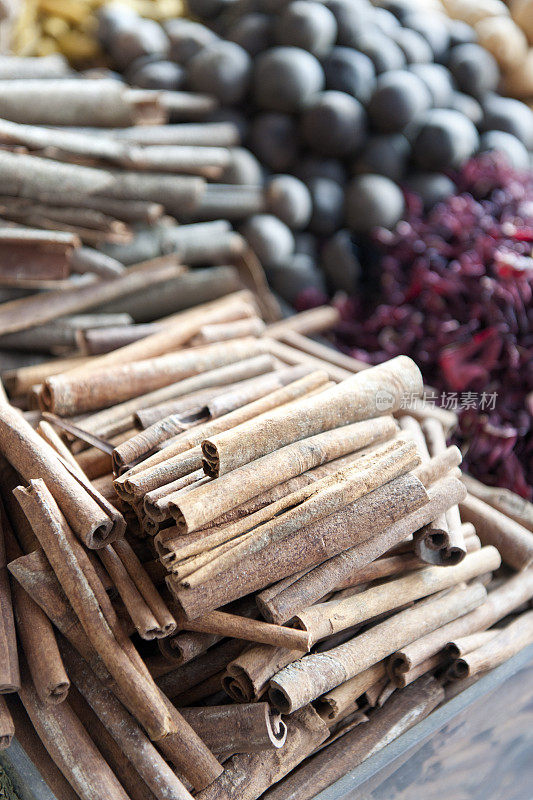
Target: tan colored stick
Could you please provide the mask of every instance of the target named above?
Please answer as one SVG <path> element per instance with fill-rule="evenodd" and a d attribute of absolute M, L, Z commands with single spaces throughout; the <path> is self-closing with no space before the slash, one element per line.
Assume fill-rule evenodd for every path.
<path fill-rule="evenodd" d="M 301 651 L 267 645 L 256 645 L 246 650 L 228 663 L 222 681 L 222 685 L 227 694 L 238 703 L 249 702 L 259 699 L 267 689 L 270 678 L 289 663 L 301 657 Z"/>
<path fill-rule="evenodd" d="M 224 341 L 249 336 L 254 336 L 258 337 L 262 335 L 265 329 L 265 324 L 259 317 L 251 317 L 248 319 L 238 320 L 234 322 L 210 324 L 203 325 L 195 336 L 190 341 L 190 346 L 201 346 L 211 343 Z"/>
<path fill-rule="evenodd" d="M 279 623 L 285 622 L 302 609 L 311 605 L 339 585 L 357 569 L 373 561 L 396 544 L 403 541 L 423 525 L 429 522 L 465 495 L 465 489 L 461 482 L 454 478 L 445 478 L 428 489 L 429 502 L 409 512 L 380 531 L 376 536 L 368 538 L 350 549 L 346 549 L 337 556 L 322 563 L 286 588 L 270 600 L 260 604 L 261 612 L 267 620 Z"/>
<path fill-rule="evenodd" d="M 268 623 L 219 611 L 212 611 L 191 621 L 181 621 L 185 629 L 227 636 L 277 647 L 283 647 L 304 652 L 310 650 L 309 637 L 305 632 Z"/>
<path fill-rule="evenodd" d="M 7 520 L 3 508 L 0 503 L 0 694 L 18 691 L 20 687 L 20 678 L 16 635 L 13 610 L 13 598 L 6 566 L 7 560 L 6 553 L 8 542 Z"/>
<path fill-rule="evenodd" d="M 65 416 L 103 408 L 160 388 L 181 379 L 212 369 L 261 354 L 265 347 L 259 339 L 244 339 L 170 354 L 119 366 L 107 367 L 97 371 L 92 369 L 89 374 L 68 374 L 52 376 L 43 383 L 40 399 L 43 409 Z"/>
<path fill-rule="evenodd" d="M 140 409 L 146 408 L 178 398 L 183 398 L 188 395 L 212 387 L 225 387 L 234 380 L 238 381 L 269 372 L 273 367 L 274 363 L 272 357 L 268 355 L 262 355 L 203 373 L 143 395 L 86 417 L 80 422 L 80 426 L 86 430 L 102 436 L 110 436 L 128 429 L 133 426 L 133 415 Z"/>
<path fill-rule="evenodd" d="M 177 522 L 178 531 L 189 532 L 205 527 L 217 517 L 266 490 L 317 466 L 369 445 L 376 444 L 392 437 L 396 431 L 396 425 L 391 416 L 376 420 L 365 421 L 323 433 L 284 447 L 196 489 L 190 492 L 175 504 L 170 499 L 169 510 Z"/>
<path fill-rule="evenodd" d="M 271 323 L 267 328 L 267 335 L 273 338 L 279 339 L 283 339 L 286 334 L 290 332 L 295 332 L 301 335 L 309 335 L 330 329 L 340 322 L 340 314 L 338 310 L 332 306 L 321 306 L 288 317 L 278 322 Z"/>
<path fill-rule="evenodd" d="M 509 624 L 494 637 L 476 650 L 466 654 L 455 661 L 452 667 L 452 674 L 459 679 L 469 677 L 497 666 L 510 658 L 533 641 L 533 611 L 528 611 Z"/>
<path fill-rule="evenodd" d="M 313 564 L 317 564 L 349 547 L 364 536 L 383 529 L 390 520 L 397 520 L 414 507 L 418 507 L 427 501 L 427 495 L 418 480 L 407 474 L 366 495 L 340 511 L 301 529 L 296 535 L 285 537 L 283 549 L 277 541 L 244 559 L 231 570 L 225 571 L 223 581 L 220 576 L 210 580 L 196 589 L 178 589 L 170 575 L 167 581 L 169 587 L 188 617 L 192 618 L 269 584 Z"/>
<path fill-rule="evenodd" d="M 289 330 L 286 328 L 277 338 L 294 348 L 314 357 L 330 363 L 342 369 L 355 373 L 370 368 L 369 364 L 354 358 L 336 350 L 334 347 L 322 344 L 295 330 Z M 272 336 L 270 329 L 268 329 L 268 335 Z"/>
<path fill-rule="evenodd" d="M 203 324 L 233 320 L 255 315 L 255 306 L 253 296 L 248 290 L 242 290 L 172 315 L 160 321 L 161 330 L 143 339 L 93 359 L 87 369 L 98 371 L 111 366 L 116 366 L 156 357 L 180 348 L 194 336 Z"/>
<path fill-rule="evenodd" d="M 121 688 L 132 711 L 154 739 L 159 739 L 172 731 L 172 722 L 168 711 L 158 695 L 156 688 L 151 686 L 146 680 L 142 680 L 138 670 L 116 640 L 103 615 L 93 589 L 80 565 L 84 560 L 80 545 L 76 543 L 52 497 L 42 481 L 31 481 L 28 489 L 18 488 L 16 494 L 64 590 L 90 641 Z"/>
<path fill-rule="evenodd" d="M 190 795 L 165 761 L 143 733 L 133 718 L 119 702 L 110 690 L 101 683 L 83 660 L 72 648 L 63 643 L 62 650 L 70 674 L 78 689 L 137 771 L 159 800 L 188 800 Z"/>
<path fill-rule="evenodd" d="M 265 794 L 264 800 L 311 800 L 320 792 L 371 756 L 385 747 L 393 740 L 428 716 L 444 699 L 443 687 L 434 678 L 427 676 L 401 692 L 395 692 L 389 701 L 370 715 L 368 721 L 345 734 L 314 756 L 280 783 Z"/>
<path fill-rule="evenodd" d="M 259 752 L 273 748 L 279 749 L 284 745 L 287 737 L 287 728 L 280 715 L 273 711 L 267 703 L 250 703 L 246 704 L 183 708 L 182 713 L 184 717 L 214 752 L 227 754 Z"/>
<path fill-rule="evenodd" d="M 445 651 L 448 656 L 454 659 L 459 658 L 478 649 L 490 641 L 499 634 L 500 629 L 492 629 L 490 630 L 481 631 L 462 637 L 457 637 L 453 642 L 449 642 L 445 647 Z"/>
<path fill-rule="evenodd" d="M 443 453 L 436 456 L 416 468 L 415 473 L 425 486 L 429 486 L 442 478 L 453 470 L 462 462 L 462 456 L 459 448 L 454 445 L 446 449 Z"/>
<path fill-rule="evenodd" d="M 297 614 L 292 623 L 309 634 L 311 644 L 352 626 L 409 603 L 497 569 L 502 562 L 497 550 L 490 546 L 468 555 L 459 565 L 444 570 L 438 567 L 428 568 L 368 589 L 351 597 L 333 600 L 315 605 Z"/>
<path fill-rule="evenodd" d="M 275 749 L 258 753 L 235 754 L 226 764 L 223 775 L 209 787 L 197 795 L 198 800 L 257 800 L 273 783 L 277 782 L 308 756 L 320 744 L 327 738 L 330 730 L 311 707 L 307 707 L 296 714 L 287 721 L 287 742 L 281 750 Z"/>
<path fill-rule="evenodd" d="M 10 407 L 5 404 L 0 407 L 0 450 L 26 481 L 36 478 L 45 477 L 49 488 L 75 533 L 90 547 L 99 547 L 123 535 L 125 528 L 125 522 L 116 508 L 110 517 L 94 497 L 88 493 L 86 488 L 70 473 L 53 450 L 31 427 L 24 418 Z"/>
<path fill-rule="evenodd" d="M 460 504 L 462 518 L 475 526 L 477 533 L 483 543 L 493 544 L 499 549 L 503 560 L 515 569 L 520 570 L 529 566 L 533 561 L 533 534 L 521 525 L 478 498 L 468 495 Z"/>
<path fill-rule="evenodd" d="M 283 406 L 317 388 L 325 384 L 326 376 L 324 372 L 315 372 L 271 393 L 228 414 L 180 434 L 171 445 L 142 462 L 138 467 L 134 467 L 114 482 L 118 492 L 123 487 L 126 492 L 134 496 L 142 496 L 148 491 L 170 482 L 193 470 L 201 467 L 201 451 L 198 446 L 199 457 L 186 472 L 182 471 L 183 458 L 188 459 L 187 451 L 192 452 L 191 448 L 196 448 L 209 432 L 226 430 L 256 416 L 262 415 L 279 406 Z"/>
<path fill-rule="evenodd" d="M 11 370 L 4 372 L 2 378 L 6 389 L 11 397 L 19 397 L 31 390 L 33 386 L 41 384 L 44 379 L 50 375 L 54 374 L 58 374 L 72 367 L 87 363 L 89 357 L 83 356 L 74 356 L 76 357 L 57 358 L 43 363 Z"/>
<path fill-rule="evenodd" d="M 217 387 L 214 397 L 208 394 L 204 399 L 197 393 L 199 411 L 197 415 L 199 423 L 227 414 L 276 390 L 308 374 L 304 368 L 293 368 L 267 374 L 244 382 L 244 386 L 235 385 L 235 389 L 227 394 L 221 391 L 221 387 Z M 178 409 L 177 413 L 164 416 L 128 441 L 116 448 L 113 454 L 114 467 L 117 474 L 148 455 L 160 444 L 187 429 L 190 425 L 183 413 L 182 409 Z M 179 401 L 182 406 L 190 412 L 194 407 L 194 402 L 189 401 L 191 405 L 185 406 L 186 398 Z"/>
<path fill-rule="evenodd" d="M 248 556 L 273 543 L 296 533 L 303 527 L 324 518 L 345 507 L 382 485 L 407 472 L 417 463 L 414 445 L 393 441 L 358 459 L 355 463 L 308 487 L 292 494 L 255 515 L 253 521 L 249 519 L 243 522 L 255 526 L 237 540 L 233 548 L 218 555 L 207 565 L 188 577 L 186 585 L 190 587 L 198 586 L 218 573 L 235 565 L 239 558 Z M 263 525 L 257 525 L 256 517 L 268 517 Z"/>
<path fill-rule="evenodd" d="M 50 622 L 42 610 L 15 579 L 11 585 L 13 600 L 13 608 L 17 626 L 18 635 L 28 666 L 33 684 L 40 699 L 46 703 L 59 703 L 66 699 L 70 684 L 58 648 L 55 636 Z M 4 510 L 0 508 L 3 529 L 6 537 L 6 548 L 9 561 L 19 558 L 22 553 L 7 519 Z"/>
<path fill-rule="evenodd" d="M 349 641 L 323 654 L 316 654 L 305 657 L 294 665 L 288 665 L 270 681 L 270 699 L 273 705 L 286 713 L 294 711 L 386 657 L 403 645 L 399 642 L 408 643 L 422 632 L 428 632 L 480 605 L 486 596 L 486 591 L 482 585 L 462 589 L 458 588 L 443 597 L 439 597 L 429 602 L 414 606 L 392 616 Z"/>
<path fill-rule="evenodd" d="M 396 652 L 393 658 L 395 672 L 407 670 L 438 652 L 455 639 L 486 630 L 515 609 L 533 597 L 533 570 L 530 569 L 516 575 L 489 593 L 487 600 L 477 609 L 427 635 L 417 639 L 407 646 Z"/>
<path fill-rule="evenodd" d="M 41 740 L 56 764 L 82 800 L 96 800 L 96 798 L 105 797 L 115 800 L 128 800 L 126 793 L 92 741 L 79 720 L 67 703 L 52 706 L 44 704 L 39 698 L 28 675 L 25 674 L 20 692 L 20 696 L 26 710 Z"/>
<path fill-rule="evenodd" d="M 529 530 L 533 533 L 533 503 L 506 489 L 499 487 L 492 487 L 486 486 L 469 475 L 463 472 L 463 479 L 470 495 L 478 498 Z"/>
<path fill-rule="evenodd" d="M 164 264 L 148 265 L 142 270 L 130 270 L 125 274 L 113 279 L 97 282 L 81 287 L 47 293 L 46 303 L 42 303 L 42 296 L 38 294 L 4 303 L 0 310 L 0 334 L 5 334 L 40 325 L 62 316 L 95 307 L 115 298 L 141 291 L 146 287 L 179 276 L 182 271 L 173 257 L 167 257 Z"/>
<path fill-rule="evenodd" d="M 358 698 L 365 693 L 375 684 L 386 676 L 385 662 L 381 661 L 371 666 L 367 669 L 338 686 L 318 699 L 315 704 L 318 712 L 324 720 L 328 721 L 328 724 L 342 717 L 346 709 L 351 707 Z"/>
<path fill-rule="evenodd" d="M 320 396 L 303 400 L 293 406 L 288 413 L 284 410 L 273 411 L 263 419 L 250 422 L 238 431 L 230 431 L 207 438 L 202 447 L 211 475 L 217 476 L 300 439 L 343 425 L 389 413 L 399 408 L 403 394 L 407 392 L 420 393 L 422 389 L 421 375 L 414 362 L 405 357 L 399 357 L 381 365 L 352 376 Z"/>
<path fill-rule="evenodd" d="M 10 713 L 4 698 L 0 694 L 0 751 L 6 749 L 10 746 L 13 737 L 15 733 L 15 727 Z"/>

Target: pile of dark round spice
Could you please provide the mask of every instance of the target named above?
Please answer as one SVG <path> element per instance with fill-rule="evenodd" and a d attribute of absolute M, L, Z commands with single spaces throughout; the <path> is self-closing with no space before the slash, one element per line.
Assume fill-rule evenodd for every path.
<path fill-rule="evenodd" d="M 417 196 L 406 193 L 408 215 L 392 232 L 376 229 L 366 259 L 366 274 L 357 296 L 337 301 L 344 320 L 337 331 L 337 343 L 345 352 L 374 364 L 405 352 L 419 363 L 427 383 L 439 390 L 439 404 L 458 410 L 460 423 L 454 438 L 463 449 L 465 468 L 488 484 L 505 486 L 530 499 L 533 490 L 533 172 L 516 172 L 496 155 L 483 155 L 469 161 L 454 178 L 458 192 L 425 213 Z M 315 298 L 303 292 L 299 299 L 299 307 L 313 305 Z"/>

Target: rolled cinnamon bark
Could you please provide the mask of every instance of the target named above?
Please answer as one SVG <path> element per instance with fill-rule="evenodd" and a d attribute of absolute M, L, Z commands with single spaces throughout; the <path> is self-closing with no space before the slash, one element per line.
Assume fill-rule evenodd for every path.
<path fill-rule="evenodd" d="M 20 692 L 20 696 L 29 717 L 47 751 L 63 774 L 82 800 L 95 800 L 104 796 L 118 800 L 128 800 L 126 793 L 90 738 L 83 726 L 67 703 L 53 706 L 44 704 L 39 698 L 28 675 L 24 674 Z"/>
<path fill-rule="evenodd" d="M 284 647 L 292 649 L 297 649 L 303 652 L 310 650 L 309 638 L 306 632 L 267 623 L 262 621 L 239 616 L 221 611 L 212 611 L 193 620 L 187 620 L 180 622 L 185 629 L 227 636 L 270 645 L 276 647 Z"/>
<path fill-rule="evenodd" d="M 67 373 L 61 376 L 52 376 L 46 380 L 41 391 L 40 400 L 44 409 L 65 416 L 103 408 L 160 388 L 181 379 L 212 369 L 262 354 L 265 346 L 257 339 L 244 339 L 198 349 L 169 354 L 128 364 L 91 371 L 88 375 Z"/>
<path fill-rule="evenodd" d="M 533 596 L 533 570 L 526 570 L 505 581 L 502 585 L 490 592 L 485 602 L 478 608 L 468 614 L 437 629 L 433 632 L 419 638 L 395 653 L 391 661 L 391 667 L 395 672 L 406 671 L 426 659 L 443 649 L 449 642 L 453 642 L 458 638 L 486 630 L 517 608 Z"/>
<path fill-rule="evenodd" d="M 143 323 L 124 326 L 105 326 L 78 331 L 76 344 L 81 352 L 87 355 L 101 355 L 130 344 L 146 337 L 161 329 L 157 323 Z"/>
<path fill-rule="evenodd" d="M 151 393 L 146 394 L 91 415 L 81 421 L 80 426 L 89 431 L 102 436 L 111 436 L 132 427 L 133 416 L 138 410 L 173 399 L 185 397 L 212 387 L 225 387 L 232 380 L 242 380 L 269 372 L 273 367 L 273 359 L 268 355 L 262 355 L 212 370 L 175 383 Z"/>
<path fill-rule="evenodd" d="M 15 579 L 11 585 L 13 600 L 13 607 L 19 639 L 25 656 L 34 686 L 40 699 L 46 703 L 59 703 L 66 699 L 70 684 L 58 648 L 54 632 L 48 618 L 42 610 Z M 22 552 L 14 536 L 4 511 L 0 506 L 1 523 L 6 539 L 6 551 L 10 562 L 22 556 Z"/>
<path fill-rule="evenodd" d="M 265 324 L 259 317 L 250 317 L 249 319 L 239 320 L 229 323 L 208 324 L 201 327 L 199 331 L 190 341 L 190 346 L 200 346 L 216 342 L 224 341 L 247 336 L 254 336 L 258 337 L 262 335 L 265 329 Z"/>
<path fill-rule="evenodd" d="M 533 504 L 522 497 L 507 489 L 499 487 L 492 487 L 486 486 L 464 472 L 462 477 L 470 495 L 478 498 L 529 530 L 533 533 Z"/>
<path fill-rule="evenodd" d="M 0 751 L 8 748 L 15 733 L 15 728 L 13 720 L 4 698 L 0 694 Z"/>
<path fill-rule="evenodd" d="M 238 383 L 232 392 L 226 394 L 217 387 L 214 397 L 206 396 L 205 408 L 200 401 L 199 405 L 198 422 L 202 422 L 210 418 L 215 418 L 231 412 L 272 392 L 308 374 L 304 368 L 290 369 L 271 373 L 247 380 L 241 388 Z M 148 455 L 158 445 L 185 430 L 189 425 L 184 423 L 184 415 L 179 408 L 177 413 L 165 416 L 132 438 L 115 449 L 113 456 L 115 471 L 119 474 L 127 465 L 135 463 Z M 198 401 L 203 400 L 200 393 L 197 393 Z M 188 409 L 192 410 L 194 406 L 192 401 Z M 177 401 L 183 406 L 184 400 Z M 205 414 L 205 420 L 201 418 Z"/>
<path fill-rule="evenodd" d="M 385 661 L 377 663 L 320 697 L 314 704 L 321 717 L 330 724 L 344 716 L 345 711 L 353 706 L 357 699 L 367 692 L 372 686 L 386 677 Z"/>
<path fill-rule="evenodd" d="M 280 715 L 270 709 L 269 703 L 262 702 L 258 703 L 185 708 L 181 711 L 184 717 L 198 734 L 215 753 L 222 754 L 253 753 L 274 748 L 278 749 L 284 746 L 287 736 L 287 728 Z"/>
<path fill-rule="evenodd" d="M 131 578 L 120 558 L 111 545 L 99 549 L 99 556 L 120 596 L 129 615 L 137 631 L 142 638 L 149 640 L 166 636 L 175 629 L 176 623 L 167 631 L 160 625 Z"/>
<path fill-rule="evenodd" d="M 89 639 L 127 699 L 130 709 L 154 739 L 159 739 L 172 731 L 172 721 L 168 710 L 159 697 L 156 687 L 143 680 L 137 668 L 120 646 L 103 615 L 93 590 L 94 578 L 90 584 L 81 563 L 87 569 L 88 560 L 70 532 L 66 523 L 44 483 L 39 481 L 31 481 L 27 490 L 20 487 L 16 490 L 16 494 L 65 592 Z"/>
<path fill-rule="evenodd" d="M 0 409 L 0 449 L 3 454 L 26 481 L 44 476 L 49 488 L 75 533 L 89 547 L 99 547 L 123 535 L 125 528 L 125 522 L 119 512 L 114 509 L 109 516 L 95 498 L 95 493 L 91 496 L 78 477 L 72 475 L 53 450 L 31 427 L 24 418 L 8 405 L 3 404 Z"/>
<path fill-rule="evenodd" d="M 277 541 L 244 559 L 232 569 L 224 571 L 224 579 L 214 578 L 195 589 L 179 589 L 170 575 L 167 579 L 168 585 L 188 618 L 193 618 L 228 602 L 304 568 L 321 562 L 345 549 L 371 531 L 382 530 L 388 522 L 400 519 L 409 510 L 420 507 L 427 499 L 427 494 L 417 479 L 407 475 L 396 479 L 363 497 L 340 511 L 303 528 L 291 537 L 287 537 L 281 549 Z"/>
<path fill-rule="evenodd" d="M 57 374 L 64 371 L 73 365 L 84 363 L 88 360 L 86 356 L 78 356 L 74 357 L 58 358 L 53 360 L 28 366 L 11 369 L 3 372 L 2 379 L 5 387 L 8 393 L 11 398 L 21 397 L 28 393 L 35 386 L 40 384 L 47 377 L 52 374 Z"/>
<path fill-rule="evenodd" d="M 330 730 L 310 706 L 299 711 L 287 721 L 287 741 L 282 749 L 273 749 L 256 753 L 237 754 L 226 763 L 224 773 L 210 786 L 197 795 L 198 800 L 256 800 L 271 786 L 282 778 L 311 753 L 320 744 L 327 738 Z"/>
<path fill-rule="evenodd" d="M 164 657 L 174 663 L 176 667 L 189 662 L 206 652 L 211 647 L 218 643 L 223 638 L 217 634 L 211 634 L 199 632 L 183 631 L 182 632 L 158 641 L 159 648 Z"/>
<path fill-rule="evenodd" d="M 265 800 L 310 800 L 349 771 L 429 715 L 444 700 L 444 689 L 434 678 L 428 676 L 420 679 L 405 690 L 395 692 L 393 696 L 384 706 L 373 713 L 365 724 L 350 731 L 332 744 L 325 748 L 296 770 L 277 786 L 273 788 L 265 794 Z"/>
<path fill-rule="evenodd" d="M 404 688 L 412 683 L 423 675 L 440 667 L 444 667 L 449 660 L 441 653 L 432 656 L 405 672 L 397 673 L 391 678 L 391 683 L 393 687 Z"/>
<path fill-rule="evenodd" d="M 270 702 L 285 713 L 290 713 L 390 655 L 402 646 L 401 642 L 406 644 L 414 640 L 422 632 L 428 632 L 480 605 L 486 596 L 486 589 L 477 583 L 474 587 L 457 588 L 443 597 L 439 597 L 423 604 L 416 605 L 390 617 L 347 642 L 322 654 L 309 655 L 293 665 L 288 665 L 270 681 Z"/>
<path fill-rule="evenodd" d="M 457 659 L 481 647 L 498 635 L 501 629 L 490 629 L 492 630 L 481 631 L 462 637 L 457 637 L 454 641 L 447 644 L 444 651 L 450 658 Z"/>
<path fill-rule="evenodd" d="M 478 498 L 469 495 L 460 502 L 461 517 L 474 525 L 477 533 L 483 543 L 488 544 L 494 544 L 500 552 L 504 561 L 515 569 L 520 570 L 529 566 L 533 560 L 533 536 L 529 530 Z"/>
<path fill-rule="evenodd" d="M 132 717 L 109 690 L 99 681 L 84 661 L 73 649 L 63 642 L 62 649 L 69 673 L 77 688 L 125 754 L 134 768 L 159 800 L 189 800 L 190 794 L 145 735 Z"/>
<path fill-rule="evenodd" d="M 409 573 L 413 571 L 422 569 L 426 565 L 415 554 L 405 553 L 407 554 L 380 558 L 356 570 L 339 585 L 335 587 L 336 591 L 364 584 L 387 577 Z"/>
<path fill-rule="evenodd" d="M 379 531 L 373 537 L 369 537 L 350 549 L 346 548 L 333 558 L 324 561 L 271 599 L 261 605 L 261 613 L 270 621 L 280 623 L 285 622 L 302 609 L 311 605 L 339 585 L 357 569 L 371 562 L 437 516 L 464 496 L 465 490 L 461 482 L 454 478 L 445 478 L 428 489 L 429 502 L 415 508 Z M 391 502 L 392 494 L 386 501 L 384 492 L 384 503 Z M 389 484 L 389 494 L 393 484 Z"/>
<path fill-rule="evenodd" d="M 69 705 L 82 724 L 91 739 L 125 790 L 130 800 L 156 800 L 155 795 L 132 767 L 131 763 L 75 686 L 71 686 L 69 697 Z M 39 763 L 35 764 L 39 769 Z"/>
<path fill-rule="evenodd" d="M 349 372 L 359 372 L 364 369 L 368 369 L 370 365 L 336 350 L 332 347 L 321 343 L 314 340 L 294 329 L 290 330 L 287 327 L 279 337 L 282 341 L 295 349 L 334 365 Z M 296 315 L 291 318 L 295 323 L 297 316 L 301 319 L 302 315 Z"/>
<path fill-rule="evenodd" d="M 111 366 L 123 365 L 156 357 L 179 349 L 194 336 L 202 325 L 211 322 L 224 322 L 254 316 L 256 312 L 253 296 L 246 289 L 219 297 L 208 302 L 174 313 L 164 319 L 159 318 L 160 330 L 140 340 L 91 360 L 85 370 L 98 371 Z M 175 260 L 176 256 L 166 256 L 154 261 Z M 184 284 L 189 279 L 186 273 L 182 278 Z M 138 270 L 139 266 L 132 268 Z"/>
<path fill-rule="evenodd" d="M 280 321 L 269 324 L 266 332 L 269 337 L 283 339 L 287 333 L 295 333 L 308 336 L 314 334 L 330 329 L 339 323 L 340 319 L 340 314 L 338 310 L 332 306 L 320 306 L 300 313 L 289 316 Z"/>
<path fill-rule="evenodd" d="M 522 614 L 516 619 L 500 630 L 496 636 L 478 648 L 464 655 L 455 661 L 451 668 L 452 675 L 459 679 L 470 677 L 497 666 L 510 658 L 533 641 L 533 611 L 529 611 Z"/>
<path fill-rule="evenodd" d="M 170 661 L 165 664 L 165 673 L 161 675 L 161 669 L 157 670 L 160 674 L 157 679 L 157 683 L 161 690 L 170 698 L 174 698 L 181 693 L 187 693 L 196 685 L 219 674 L 231 660 L 237 657 L 248 644 L 241 640 L 230 639 L 212 648 L 194 660 L 176 668 Z"/>
<path fill-rule="evenodd" d="M 4 303 L 0 310 L 0 334 L 6 334 L 43 324 L 64 315 L 76 313 L 98 306 L 109 300 L 143 290 L 147 286 L 163 282 L 181 274 L 182 270 L 173 257 L 166 257 L 161 264 L 148 265 L 142 270 L 131 270 L 113 279 L 92 283 L 84 286 L 47 293 L 46 303 L 42 303 L 42 296 L 38 294 Z M 37 382 L 34 378 L 33 383 Z"/>
<path fill-rule="evenodd" d="M 209 554 L 209 561 L 187 576 L 183 583 L 188 587 L 197 587 L 217 574 L 235 565 L 240 559 L 251 555 L 276 542 L 280 542 L 305 527 L 348 507 L 364 495 L 409 471 L 417 459 L 414 444 L 394 441 L 380 447 L 352 464 L 309 486 L 284 498 L 243 521 L 241 525 L 233 524 L 232 529 L 245 528 L 248 532 L 236 539 L 233 546 L 223 545 Z"/>
<path fill-rule="evenodd" d="M 462 462 L 462 456 L 459 448 L 454 445 L 447 448 L 444 452 L 433 457 L 416 468 L 415 473 L 425 486 L 429 486 L 444 477 L 451 472 Z"/>
<path fill-rule="evenodd" d="M 238 126 L 231 122 L 204 122 L 200 123 L 187 123 L 163 125 L 137 126 L 110 130 L 111 135 L 119 141 L 124 141 L 142 145 L 169 144 L 204 146 L 231 147 L 239 145 L 241 141 Z"/>
<path fill-rule="evenodd" d="M 261 398 L 217 419 L 207 422 L 181 434 L 165 449 L 151 456 L 115 481 L 115 486 L 119 494 L 122 489 L 134 496 L 141 496 L 150 491 L 201 467 L 201 450 L 199 446 L 209 432 L 226 430 L 256 416 L 264 414 L 271 409 L 283 406 L 317 388 L 325 384 L 326 377 L 324 372 L 313 372 L 305 377 L 295 381 L 280 389 L 276 390 Z M 199 453 L 199 458 L 191 459 L 192 449 Z M 184 472 L 184 461 L 191 463 Z"/>
<path fill-rule="evenodd" d="M 17 644 L 13 611 L 13 602 L 8 573 L 6 566 L 7 561 L 5 535 L 5 513 L 0 505 L 0 694 L 19 691 L 20 685 L 20 677 L 18 659 Z"/>
<path fill-rule="evenodd" d="M 266 490 L 317 466 L 369 445 L 376 444 L 392 437 L 396 431 L 396 425 L 392 417 L 384 417 L 378 420 L 365 421 L 329 431 L 289 445 L 222 476 L 217 480 L 197 488 L 175 503 L 170 501 L 169 510 L 177 522 L 178 532 L 190 532 L 206 526 L 217 517 Z"/>
<path fill-rule="evenodd" d="M 299 613 L 293 618 L 292 623 L 309 634 L 311 645 L 326 637 L 409 603 L 497 569 L 502 561 L 496 548 L 489 546 L 470 554 L 458 565 L 445 570 L 435 567 L 424 569 L 388 582 L 348 597 L 317 604 Z"/>
<path fill-rule="evenodd" d="M 15 284 L 25 280 L 64 280 L 70 275 L 70 258 L 75 247 L 79 247 L 81 243 L 77 237 L 70 233 L 38 230 L 29 228 L 8 228 L 0 231 L 0 254 L 1 258 L 0 279 L 3 285 Z"/>
<path fill-rule="evenodd" d="M 155 522 L 160 522 L 170 519 L 169 501 L 178 493 L 188 487 L 193 488 L 209 480 L 205 475 L 202 469 L 200 468 L 172 482 L 145 494 L 143 502 L 143 507 L 144 511 L 148 517 Z"/>
<path fill-rule="evenodd" d="M 300 439 L 337 427 L 372 417 L 381 416 L 399 408 L 403 394 L 407 392 L 418 394 L 422 391 L 421 375 L 414 362 L 405 357 L 399 357 L 381 365 L 352 376 L 320 396 L 301 400 L 298 404 L 294 404 L 288 413 L 285 409 L 274 411 L 260 420 L 249 423 L 238 431 L 229 431 L 206 439 L 202 446 L 205 459 L 209 466 L 209 474 L 217 476 Z"/>
<path fill-rule="evenodd" d="M 270 678 L 286 665 L 300 658 L 301 651 L 267 645 L 258 645 L 247 649 L 227 664 L 222 680 L 224 691 L 234 700 L 239 703 L 257 701 L 267 689 Z"/>

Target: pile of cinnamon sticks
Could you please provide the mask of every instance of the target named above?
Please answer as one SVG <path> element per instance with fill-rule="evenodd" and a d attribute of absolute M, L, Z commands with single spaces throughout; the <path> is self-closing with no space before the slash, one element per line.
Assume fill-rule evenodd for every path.
<path fill-rule="evenodd" d="M 331 349 L 318 337 L 336 323 L 336 311 L 324 307 L 276 322 L 264 322 L 255 293 L 240 287 L 236 270 L 222 267 L 228 283 L 205 284 L 205 303 L 188 304 L 197 275 L 165 261 L 151 262 L 61 293 L 35 294 L 0 306 L 0 329 L 12 336 L 49 336 L 45 361 L 3 375 L 7 395 L 0 402 L 1 537 L 0 568 L 0 743 L 7 747 L 15 730 L 58 796 L 121 799 L 281 800 L 309 798 L 435 709 L 459 680 L 469 682 L 533 641 L 533 517 L 531 504 L 462 479 L 459 450 L 445 443 L 454 415 L 421 402 L 422 375 L 412 360 L 401 356 L 372 369 Z M 110 315 L 123 315 L 147 302 L 156 286 L 170 287 L 185 309 L 159 318 L 150 310 L 143 323 L 106 324 Z M 103 323 L 86 330 L 71 320 L 89 309 Z"/>

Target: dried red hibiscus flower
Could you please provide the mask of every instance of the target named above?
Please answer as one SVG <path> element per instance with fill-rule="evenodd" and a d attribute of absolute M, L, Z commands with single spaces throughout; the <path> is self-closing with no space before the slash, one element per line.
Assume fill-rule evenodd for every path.
<path fill-rule="evenodd" d="M 337 333 L 338 346 L 358 358 L 375 364 L 403 352 L 413 357 L 422 368 L 426 382 L 438 388 L 448 402 L 451 393 L 457 393 L 460 424 L 455 438 L 464 451 L 466 468 L 486 483 L 508 487 L 527 498 L 533 495 L 533 420 L 528 399 L 533 391 L 533 172 L 516 174 L 501 158 L 487 154 L 471 160 L 454 178 L 459 192 L 425 214 L 417 197 L 407 194 L 408 217 L 392 232 L 377 229 L 373 237 L 379 256 L 358 296 L 338 302 L 343 320 Z M 477 393 L 477 408 L 461 402 L 461 394 Z M 493 403 L 481 402 L 482 393 L 494 399 Z"/>

